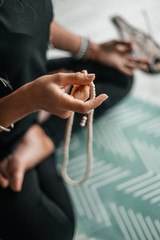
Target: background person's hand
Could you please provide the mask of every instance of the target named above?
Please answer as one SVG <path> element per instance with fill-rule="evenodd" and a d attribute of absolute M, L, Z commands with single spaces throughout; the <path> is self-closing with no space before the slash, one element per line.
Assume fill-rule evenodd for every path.
<path fill-rule="evenodd" d="M 99 62 L 105 65 L 115 68 L 120 71 L 124 73 L 129 75 L 133 75 L 133 70 L 137 68 L 145 71 L 149 71 L 149 60 L 136 58 L 131 56 L 130 54 L 132 51 L 132 44 L 129 42 L 122 41 L 118 40 L 114 40 L 109 42 L 98 44 L 91 43 L 91 49 L 93 49 L 91 55 L 91 59 L 95 61 Z"/>
<path fill-rule="evenodd" d="M 62 118 L 67 118 L 71 115 L 72 111 L 80 113 L 86 113 L 95 108 L 99 106 L 103 101 L 107 99 L 107 94 L 102 94 L 98 96 L 94 99 L 85 101 L 89 96 L 90 94 L 88 85 L 94 80 L 95 76 L 94 74 L 87 74 L 78 72 L 76 73 L 60 73 L 51 75 L 47 75 L 39 78 L 33 82 L 28 85 L 28 88 L 30 85 L 31 96 L 34 96 L 33 105 L 36 106 L 36 109 L 42 109 L 46 111 L 56 115 Z M 66 91 L 66 85 L 80 85 L 77 90 L 74 96 L 69 95 Z"/>

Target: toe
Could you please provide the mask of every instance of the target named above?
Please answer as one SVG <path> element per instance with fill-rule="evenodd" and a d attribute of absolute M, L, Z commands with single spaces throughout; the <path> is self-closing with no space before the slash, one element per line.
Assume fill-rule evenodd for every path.
<path fill-rule="evenodd" d="M 9 185 L 9 180 L 2 176 L 2 174 L 0 174 L 0 184 L 3 188 L 7 188 Z"/>
<path fill-rule="evenodd" d="M 10 186 L 13 191 L 19 192 L 21 191 L 24 177 L 24 172 L 22 170 L 20 171 L 21 170 L 14 172 L 10 174 L 9 183 L 10 181 Z"/>

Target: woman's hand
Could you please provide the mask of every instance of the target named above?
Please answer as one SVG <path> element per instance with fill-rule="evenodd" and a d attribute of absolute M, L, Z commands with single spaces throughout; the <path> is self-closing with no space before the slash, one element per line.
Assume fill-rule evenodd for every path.
<path fill-rule="evenodd" d="M 135 58 L 129 55 L 132 51 L 132 44 L 129 42 L 122 41 L 116 40 L 100 44 L 97 44 L 91 43 L 91 54 L 89 54 L 89 59 L 96 61 L 108 66 L 113 67 L 124 73 L 129 75 L 133 75 L 133 69 L 138 68 L 145 71 L 149 71 L 149 60 L 143 59 Z"/>
<path fill-rule="evenodd" d="M 99 106 L 103 101 L 107 99 L 107 94 L 102 94 L 94 99 L 86 101 L 90 95 L 88 83 L 89 84 L 94 80 L 95 76 L 94 74 L 88 74 L 77 72 L 79 73 L 59 73 L 51 75 L 47 75 L 39 78 L 30 84 L 30 89 L 31 93 L 30 93 L 33 99 L 33 104 L 37 109 L 42 109 L 46 111 L 56 115 L 62 118 L 67 118 L 71 115 L 72 111 L 80 113 L 86 113 L 95 108 Z M 65 92 L 66 87 L 70 85 L 80 85 L 73 97 Z"/>
<path fill-rule="evenodd" d="M 91 100 L 85 101 L 89 96 L 89 89 L 88 84 L 94 80 L 95 76 L 94 74 L 78 73 L 56 73 L 58 74 L 46 75 L 41 77 L 29 83 L 24 85 L 12 93 L 3 98 L 0 99 L 0 112 L 4 112 L 0 116 L 0 125 L 6 127 L 19 120 L 25 116 L 29 114 L 37 111 L 41 109 L 58 116 L 62 118 L 67 118 L 71 115 L 72 111 L 82 113 L 86 113 L 95 108 L 99 106 L 103 101 L 107 99 L 107 94 L 102 94 L 95 98 Z M 67 85 L 80 85 L 77 90 L 74 96 L 71 96 L 65 92 Z"/>

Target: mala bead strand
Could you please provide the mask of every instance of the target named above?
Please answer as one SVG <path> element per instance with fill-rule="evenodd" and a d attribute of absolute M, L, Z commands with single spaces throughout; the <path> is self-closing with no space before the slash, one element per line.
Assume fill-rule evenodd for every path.
<path fill-rule="evenodd" d="M 91 99 L 92 99 L 96 97 L 95 86 L 93 83 L 93 81 L 90 85 Z M 85 127 L 87 120 L 87 114 L 85 114 L 82 118 L 80 125 L 81 127 Z"/>
<path fill-rule="evenodd" d="M 80 126 L 83 127 L 86 125 L 87 119 L 87 114 L 83 116 L 81 121 Z"/>
<path fill-rule="evenodd" d="M 12 122 L 11 127 L 12 128 L 7 128 L 0 125 L 0 130 L 8 132 L 10 132 L 13 127 L 14 129 L 14 124 Z"/>
<path fill-rule="evenodd" d="M 85 114 L 82 118 L 80 125 L 82 127 L 84 127 L 87 121 L 87 130 L 88 128 L 87 135 L 87 158 L 88 156 L 87 168 L 83 179 L 79 181 L 71 180 L 67 173 L 67 168 L 69 156 L 69 146 L 70 142 L 71 134 L 74 118 L 74 113 L 70 116 L 67 122 L 65 135 L 64 140 L 64 155 L 62 164 L 61 169 L 61 174 L 64 181 L 69 184 L 73 186 L 78 186 L 85 183 L 88 179 L 89 178 L 93 163 L 92 143 L 93 135 L 93 118 L 94 110 L 92 110 L 87 114 Z M 88 86 L 90 86 L 90 99 L 92 99 L 96 97 L 95 86 L 92 81 L 92 83 Z M 73 95 L 77 89 L 79 87 L 76 85 L 74 85 L 72 90 L 71 95 Z M 87 120 L 88 118 L 88 122 Z"/>

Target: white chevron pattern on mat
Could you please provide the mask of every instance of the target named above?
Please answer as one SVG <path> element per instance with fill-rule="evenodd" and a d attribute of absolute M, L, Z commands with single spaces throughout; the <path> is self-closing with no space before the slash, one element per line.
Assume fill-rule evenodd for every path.
<path fill-rule="evenodd" d="M 144 217 L 140 212 L 136 213 L 131 209 L 126 210 L 124 206 L 118 206 L 113 202 L 110 203 L 110 208 L 121 231 L 123 235 L 125 240 L 160 240 L 160 223 L 158 219 L 157 219 L 153 221 L 150 216 L 148 216 Z"/>
<path fill-rule="evenodd" d="M 148 171 L 152 171 L 158 174 L 160 174 L 160 163 L 159 159 L 160 153 L 160 147 L 157 147 L 152 144 L 149 144 L 143 141 L 137 140 L 139 139 L 134 139 L 133 141 L 133 145 L 139 156 L 147 170 Z M 153 160 L 154 158 L 154 162 Z"/>
<path fill-rule="evenodd" d="M 139 109 L 136 108 L 131 106 L 129 107 L 122 104 L 119 108 L 119 106 L 114 108 L 114 111 L 111 111 L 107 113 L 107 118 L 103 117 L 104 118 L 99 119 L 99 121 L 94 123 L 94 133 L 96 137 L 95 140 L 95 144 L 97 144 L 104 147 L 104 149 L 112 152 L 113 154 L 122 156 L 123 157 L 132 161 L 136 159 L 136 157 L 124 133 L 124 130 L 129 127 L 141 124 L 147 120 L 153 118 L 150 114 L 143 110 L 139 108 Z"/>
<path fill-rule="evenodd" d="M 77 208 L 77 210 L 80 216 L 85 216 L 90 220 L 96 220 L 98 224 L 99 223 L 104 224 L 108 227 L 111 226 L 111 222 L 107 211 L 98 193 L 98 189 L 102 187 L 107 189 L 107 185 L 111 184 L 111 183 L 119 181 L 119 180 L 127 177 L 131 174 L 129 170 L 125 170 L 125 171 L 120 167 L 114 167 L 113 164 L 106 164 L 106 160 L 102 160 L 94 163 L 94 167 L 92 171 L 92 174 L 86 185 L 85 185 L 81 187 L 74 188 L 69 186 L 68 187 L 72 196 L 72 198 Z M 84 159 L 84 156 L 82 154 L 82 159 L 81 158 L 76 159 L 72 159 L 70 160 L 70 164 L 69 175 L 73 178 L 80 179 L 82 178 L 84 173 L 84 169 L 78 167 L 80 162 L 83 167 L 84 163 L 82 164 L 82 160 Z"/>
<path fill-rule="evenodd" d="M 144 132 L 150 135 L 152 134 L 152 135 L 156 137 L 160 137 L 160 117 L 159 117 L 152 119 L 148 121 L 145 122 L 147 123 L 144 123 L 138 126 L 138 130 L 142 132 Z"/>
<path fill-rule="evenodd" d="M 104 239 L 96 238 L 88 238 L 84 235 L 80 235 L 76 237 L 75 236 L 74 240 L 102 240 Z"/>
<path fill-rule="evenodd" d="M 141 200 L 145 201 L 148 200 L 150 204 L 160 203 L 160 175 L 156 175 L 152 172 L 150 172 L 145 174 L 144 174 L 128 181 L 121 184 L 116 187 L 116 190 L 123 190 L 125 194 L 133 194 L 133 197 L 136 198 L 140 197 L 141 199 Z"/>
<path fill-rule="evenodd" d="M 94 122 L 94 140 L 93 144 L 94 156 L 94 162 L 91 176 L 86 184 L 80 187 L 72 187 L 67 185 L 72 198 L 78 219 L 78 226 L 75 240 L 156 240 L 160 240 L 160 220 L 159 216 L 160 202 L 160 163 L 159 158 L 160 154 L 159 133 L 157 130 L 159 126 L 159 108 L 153 107 L 140 101 L 130 98 L 125 102 L 123 102 L 103 115 L 103 117 Z M 87 160 L 86 151 L 86 131 L 84 128 L 72 137 L 70 148 L 70 160 L 68 168 L 69 176 L 75 180 L 82 179 L 84 174 Z M 59 156 L 62 160 L 62 149 L 60 146 Z"/>

